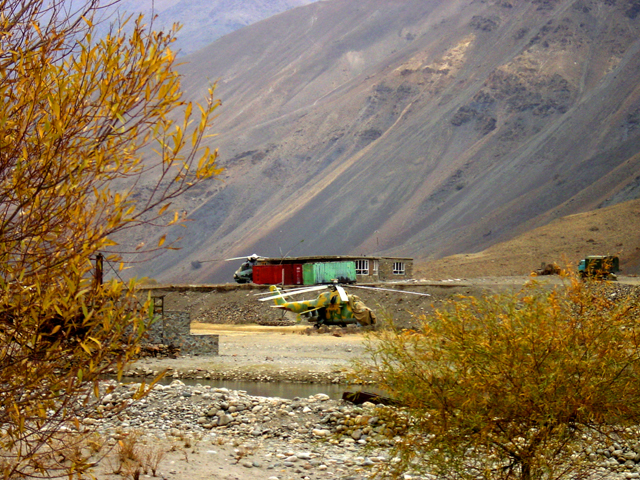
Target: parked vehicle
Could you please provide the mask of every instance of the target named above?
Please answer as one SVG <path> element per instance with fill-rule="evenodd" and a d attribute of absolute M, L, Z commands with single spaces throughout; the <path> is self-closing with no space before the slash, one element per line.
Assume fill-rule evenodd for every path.
<path fill-rule="evenodd" d="M 246 259 L 236 271 L 234 274 L 234 280 L 238 283 L 251 283 L 253 280 L 253 269 L 256 265 L 258 261 L 262 259 L 266 259 L 267 257 L 258 256 L 257 254 L 252 254 L 254 255 L 247 256 Z M 235 257 L 224 260 L 229 261 L 238 260 L 246 257 Z"/>
<path fill-rule="evenodd" d="M 328 285 L 305 286 L 291 289 L 282 289 L 276 285 L 272 285 L 266 297 L 259 299 L 259 301 L 275 301 L 273 307 L 289 311 L 297 314 L 297 321 L 300 322 L 305 319 L 317 328 L 321 326 L 344 326 L 348 325 L 367 326 L 374 326 L 376 322 L 376 316 L 372 310 L 364 304 L 358 296 L 347 293 L 344 286 L 335 281 Z M 349 285 L 348 288 L 357 288 L 376 291 L 393 291 L 401 294 L 425 296 L 430 296 L 430 294 L 368 286 Z M 315 298 L 297 301 L 292 298 L 296 295 L 309 294 L 313 292 L 319 292 Z"/>
<path fill-rule="evenodd" d="M 619 258 L 616 256 L 608 256 L 595 255 L 591 256 L 587 256 L 579 262 L 578 271 L 581 277 L 586 279 L 587 278 L 615 280 L 617 279 L 615 273 L 619 271 Z"/>

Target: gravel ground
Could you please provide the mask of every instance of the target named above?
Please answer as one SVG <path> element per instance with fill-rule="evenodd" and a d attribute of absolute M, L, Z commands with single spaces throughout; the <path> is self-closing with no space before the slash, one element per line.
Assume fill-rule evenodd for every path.
<path fill-rule="evenodd" d="M 243 392 L 198 385 L 190 387 L 175 379 L 169 386 L 157 385 L 147 397 L 136 401 L 130 400 L 138 385 L 121 385 L 104 398 L 100 406 L 101 415 L 85 418 L 81 425 L 99 428 L 99 443 L 112 450 L 98 465 L 94 472 L 97 479 L 144 478 L 156 477 L 168 480 L 335 480 L 388 479 L 378 470 L 393 461 L 392 445 L 401 438 L 404 428 L 400 422 L 386 423 L 385 408 L 366 403 L 359 407 L 343 401 L 331 400 L 328 395 L 318 394 L 305 398 L 286 399 L 252 396 Z M 590 480 L 623 480 L 640 478 L 640 442 L 633 446 L 615 445 L 592 452 L 592 460 L 598 465 Z M 400 477 L 404 480 L 434 480 L 433 476 L 418 475 L 408 470 Z M 123 403 L 130 404 L 125 413 L 111 413 L 112 409 Z"/>
<path fill-rule="evenodd" d="M 112 453 L 101 462 L 95 473 L 98 479 L 115 479 L 123 477 L 117 471 L 129 472 L 136 468 L 133 461 L 124 467 L 117 454 L 127 445 L 132 445 L 143 468 L 154 465 L 144 455 L 161 451 L 163 458 L 158 463 L 156 475 L 167 480 L 180 479 L 203 480 L 218 479 L 229 480 L 340 479 L 363 480 L 370 477 L 377 468 L 390 461 L 390 447 L 400 430 L 385 424 L 378 415 L 379 407 L 369 404 L 359 407 L 318 394 L 305 398 L 285 399 L 251 396 L 242 392 L 198 386 L 190 387 L 175 379 L 170 386 L 159 385 L 144 399 L 134 402 L 130 398 L 137 385 L 123 385 L 102 401 L 102 417 L 84 419 L 84 424 L 98 427 L 101 437 L 107 446 L 113 447 Z M 109 410 L 122 402 L 131 402 L 126 413 L 110 416 Z M 147 470 L 146 477 L 154 474 Z"/>
<path fill-rule="evenodd" d="M 168 376 L 176 378 L 270 381 L 287 381 L 325 383 L 338 383 L 343 381 L 351 360 L 362 355 L 365 349 L 363 341 L 366 335 L 354 327 L 345 329 L 335 328 L 321 334 L 310 327 L 297 326 L 281 327 L 268 327 L 256 325 L 230 325 L 192 324 L 192 332 L 201 333 L 219 334 L 219 356 L 182 356 L 175 359 L 167 358 L 145 358 L 138 361 L 126 376 L 149 376 L 168 368 Z"/>
<path fill-rule="evenodd" d="M 351 360 L 363 354 L 365 334 L 353 328 L 331 330 L 323 334 L 304 326 L 270 327 L 255 325 L 231 325 L 193 324 L 192 332 L 220 334 L 220 356 L 183 356 L 173 359 L 144 358 L 138 361 L 127 374 L 132 375 L 151 375 L 167 368 L 169 379 L 176 378 L 171 385 L 158 385 L 150 396 L 115 417 L 108 417 L 108 408 L 131 397 L 127 386 L 121 386 L 105 404 L 106 419 L 98 420 L 101 437 L 115 450 L 100 463 L 95 475 L 100 479 L 115 479 L 123 477 L 112 473 L 118 468 L 117 451 L 121 442 L 134 437 L 142 452 L 164 452 L 157 475 L 168 480 L 206 480 L 365 479 L 380 465 L 389 460 L 388 439 L 381 441 L 376 454 L 364 450 L 372 444 L 362 430 L 368 426 L 374 408 L 371 404 L 363 409 L 321 393 L 308 398 L 288 399 L 251 396 L 245 393 L 203 386 L 185 386 L 178 378 L 206 379 L 211 378 L 319 383 L 318 390 L 343 381 Z M 364 414 L 367 420 L 360 428 L 350 429 L 338 442 L 334 436 L 338 418 L 355 418 Z"/>
<path fill-rule="evenodd" d="M 103 443 L 113 446 L 111 454 L 97 465 L 96 479 L 135 478 L 135 472 L 113 474 L 118 465 L 117 450 L 131 439 L 141 452 L 163 454 L 156 475 L 167 480 L 324 480 L 328 479 L 357 480 L 372 478 L 377 467 L 392 461 L 390 447 L 399 432 L 387 432 L 372 404 L 359 407 L 319 394 L 306 398 L 286 399 L 251 396 L 245 392 L 220 389 L 205 385 L 188 386 L 176 379 L 171 385 L 157 385 L 151 395 L 120 415 L 109 416 L 109 407 L 128 400 L 131 386 L 120 386 L 104 404 L 103 419 L 86 419 L 85 423 L 98 426 Z M 360 331 L 336 329 L 322 334 L 302 326 L 268 327 L 247 323 L 248 318 L 260 317 L 274 309 L 256 310 L 252 287 L 220 292 L 185 290 L 166 291 L 169 309 L 188 309 L 198 322 L 193 324 L 192 332 L 220 334 L 220 356 L 187 356 L 174 359 L 141 359 L 132 368 L 131 374 L 148 375 L 167 369 L 169 378 L 214 378 L 312 382 L 323 384 L 342 382 L 352 360 L 363 355 L 365 334 Z M 405 311 L 409 324 L 415 312 L 425 311 L 454 294 L 472 294 L 520 287 L 528 278 L 503 280 L 491 279 L 451 279 L 436 286 L 428 285 L 415 287 L 432 294 L 430 301 L 405 298 L 394 293 L 369 297 L 365 301 L 372 305 L 375 298 L 386 311 Z M 602 465 L 598 477 L 617 480 L 639 477 L 640 452 L 620 448 L 598 454 Z M 404 480 L 426 479 L 407 471 Z M 236 319 L 238 324 L 224 324 L 224 318 Z M 149 470 L 139 476 L 148 479 L 153 473 Z M 557 278 L 546 279 L 542 282 L 557 283 Z"/>
<path fill-rule="evenodd" d="M 230 324 L 267 325 L 293 325 L 296 317 L 283 315 L 283 310 L 271 308 L 269 302 L 259 302 L 257 295 L 268 291 L 268 285 L 224 285 L 192 286 L 185 285 L 148 287 L 142 291 L 142 295 L 164 296 L 164 307 L 166 311 L 186 311 L 190 313 L 192 322 L 226 325 Z M 415 317 L 432 311 L 434 307 L 455 295 L 478 295 L 492 289 L 511 288 L 525 281 L 519 277 L 500 283 L 487 283 L 480 280 L 471 282 L 464 279 L 453 279 L 435 282 L 408 282 L 377 285 L 391 290 L 375 291 L 354 287 L 346 287 L 347 293 L 359 296 L 367 306 L 374 310 L 378 318 L 393 318 L 396 325 L 409 327 L 415 323 Z M 300 295 L 299 301 L 315 298 L 316 294 Z M 425 293 L 429 296 L 420 296 L 404 293 L 402 291 Z M 374 285 L 359 285 L 369 287 Z"/>

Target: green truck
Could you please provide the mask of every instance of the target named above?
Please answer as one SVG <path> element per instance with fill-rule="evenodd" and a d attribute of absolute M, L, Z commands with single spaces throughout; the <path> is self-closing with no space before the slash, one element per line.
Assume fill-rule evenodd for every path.
<path fill-rule="evenodd" d="M 589 278 L 600 279 L 616 280 L 617 278 L 615 273 L 619 271 L 619 258 L 616 256 L 608 256 L 594 255 L 592 256 L 587 256 L 579 262 L 578 268 L 578 272 L 583 279 Z"/>

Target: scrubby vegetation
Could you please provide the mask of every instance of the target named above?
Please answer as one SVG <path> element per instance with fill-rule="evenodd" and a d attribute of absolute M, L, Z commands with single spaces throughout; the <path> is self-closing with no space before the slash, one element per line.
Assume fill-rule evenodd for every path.
<path fill-rule="evenodd" d="M 404 407 L 401 411 L 409 426 L 407 432 L 396 445 L 399 462 L 388 465 L 388 476 L 395 478 L 408 469 L 427 471 L 448 478 L 529 479 L 554 479 L 583 474 L 597 467 L 604 457 L 596 455 L 598 449 L 636 437 L 640 411 L 640 307 L 634 291 L 612 286 L 604 282 L 584 282 L 569 276 L 563 286 L 550 289 L 531 283 L 518 292 L 478 298 L 458 298 L 428 317 L 423 317 L 419 328 L 411 331 L 388 328 L 371 335 L 368 344 L 368 358 L 357 366 L 359 376 L 371 378 Z"/>

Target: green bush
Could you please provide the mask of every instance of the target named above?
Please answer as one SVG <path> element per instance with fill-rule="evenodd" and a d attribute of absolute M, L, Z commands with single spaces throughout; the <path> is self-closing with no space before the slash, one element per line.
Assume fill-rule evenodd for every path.
<path fill-rule="evenodd" d="M 534 283 L 517 292 L 481 298 L 460 297 L 428 317 L 422 317 L 420 327 L 411 331 L 402 331 L 391 327 L 373 334 L 367 342 L 368 356 L 356 366 L 357 376 L 369 378 L 403 405 L 411 427 L 396 443 L 397 462 L 391 462 L 386 475 L 396 478 L 408 470 L 428 472 L 451 478 L 532 479 L 555 479 L 588 472 L 604 460 L 594 452 L 600 446 L 623 441 L 625 436 L 634 433 L 640 414 L 640 328 L 638 324 L 638 302 L 633 296 L 605 283 L 581 282 L 575 278 L 568 278 L 563 286 L 551 290 Z"/>

